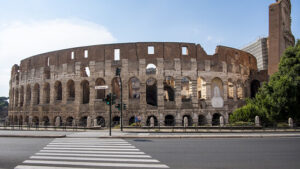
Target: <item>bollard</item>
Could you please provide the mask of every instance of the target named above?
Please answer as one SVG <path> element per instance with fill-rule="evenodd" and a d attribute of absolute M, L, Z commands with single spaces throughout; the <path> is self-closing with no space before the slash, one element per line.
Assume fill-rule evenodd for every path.
<path fill-rule="evenodd" d="M 60 117 L 56 117 L 55 122 L 55 126 L 58 127 L 60 126 Z"/>
<path fill-rule="evenodd" d="M 219 119 L 220 123 L 220 127 L 224 127 L 224 117 L 222 116 L 221 115 Z"/>
<path fill-rule="evenodd" d="M 91 117 L 89 115 L 87 118 L 87 128 L 91 128 Z"/>
<path fill-rule="evenodd" d="M 290 118 L 288 120 L 288 124 L 290 128 L 293 128 L 294 127 L 293 120 L 294 119 Z"/>
<path fill-rule="evenodd" d="M 151 117 L 150 120 L 150 127 L 154 127 L 155 126 L 154 117 Z"/>
<path fill-rule="evenodd" d="M 259 116 L 255 116 L 255 126 L 258 127 L 260 126 L 260 120 Z"/>

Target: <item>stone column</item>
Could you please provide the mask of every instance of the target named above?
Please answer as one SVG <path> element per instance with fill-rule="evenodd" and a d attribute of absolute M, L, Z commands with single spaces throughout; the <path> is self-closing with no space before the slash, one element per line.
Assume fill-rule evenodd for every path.
<path fill-rule="evenodd" d="M 237 101 L 237 88 L 235 83 L 233 87 L 234 101 Z"/>
<path fill-rule="evenodd" d="M 288 124 L 290 128 L 293 128 L 294 125 L 293 120 L 294 119 L 290 118 L 288 120 Z"/>
<path fill-rule="evenodd" d="M 226 101 L 228 100 L 228 81 L 223 81 L 223 88 L 224 94 L 223 92 L 224 96 L 223 98 L 225 102 Z"/>
<path fill-rule="evenodd" d="M 258 127 L 260 126 L 260 120 L 259 116 L 255 116 L 255 126 Z"/>
<path fill-rule="evenodd" d="M 68 95 L 67 89 L 68 91 L 67 86 L 67 81 L 63 80 L 65 81 L 61 81 L 62 85 L 62 104 L 66 104 L 67 103 Z"/>
<path fill-rule="evenodd" d="M 197 91 L 197 79 L 195 80 L 194 78 L 192 81 L 192 100 L 193 108 L 198 108 L 198 104 Z"/>

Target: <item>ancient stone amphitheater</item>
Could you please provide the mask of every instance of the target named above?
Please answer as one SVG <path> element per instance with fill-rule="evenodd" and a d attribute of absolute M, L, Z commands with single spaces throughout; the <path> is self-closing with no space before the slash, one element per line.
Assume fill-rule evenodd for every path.
<path fill-rule="evenodd" d="M 135 122 L 138 117 L 142 125 L 179 126 L 186 124 L 190 126 L 215 125 L 220 124 L 220 119 L 227 123 L 229 115 L 235 109 L 243 105 L 246 97 L 253 97 L 257 91 L 264 76 L 257 73 L 256 58 L 250 54 L 240 50 L 222 46 L 217 47 L 214 55 L 208 55 L 199 44 L 168 42 L 140 42 L 136 43 L 110 44 L 80 47 L 55 51 L 34 56 L 22 60 L 20 64 L 12 66 L 10 85 L 10 94 L 9 120 L 10 124 L 86 126 L 107 126 L 109 119 L 109 106 L 102 102 L 106 95 L 111 92 L 117 95 L 117 103 L 120 99 L 120 79 L 114 75 L 117 67 L 121 68 L 121 75 L 123 90 L 123 102 L 127 105 L 127 109 L 123 111 L 123 122 L 125 126 L 130 125 Z M 112 114 L 113 126 L 120 123 L 120 111 L 113 107 Z M 97 90 L 94 86 L 109 85 L 108 90 Z"/>

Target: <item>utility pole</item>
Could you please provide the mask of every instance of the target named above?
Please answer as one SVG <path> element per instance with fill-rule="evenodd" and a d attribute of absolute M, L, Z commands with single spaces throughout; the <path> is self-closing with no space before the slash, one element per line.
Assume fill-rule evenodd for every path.
<path fill-rule="evenodd" d="M 121 101 L 120 106 L 120 130 L 123 131 L 123 112 L 122 114 L 123 109 L 123 105 L 122 92 L 123 94 L 122 89 L 122 85 L 121 72 L 121 68 L 116 68 L 116 76 L 118 76 L 120 81 L 120 103 Z"/>
<path fill-rule="evenodd" d="M 110 103 L 109 110 L 109 136 L 111 136 L 111 121 L 112 107 L 112 94 L 110 92 L 109 96 L 111 98 L 109 98 L 110 100 L 109 105 Z"/>

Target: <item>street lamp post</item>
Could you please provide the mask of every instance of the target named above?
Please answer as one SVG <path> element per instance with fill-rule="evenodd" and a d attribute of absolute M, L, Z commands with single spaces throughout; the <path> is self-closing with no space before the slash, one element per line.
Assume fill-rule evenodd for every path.
<path fill-rule="evenodd" d="M 120 103 L 121 101 L 120 106 L 120 128 L 122 132 L 123 130 L 123 112 L 122 114 L 123 109 L 123 105 L 122 92 L 123 94 L 122 89 L 122 85 L 121 72 L 121 68 L 116 68 L 116 76 L 118 76 L 120 81 Z"/>

